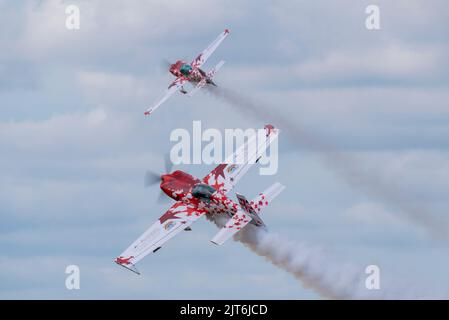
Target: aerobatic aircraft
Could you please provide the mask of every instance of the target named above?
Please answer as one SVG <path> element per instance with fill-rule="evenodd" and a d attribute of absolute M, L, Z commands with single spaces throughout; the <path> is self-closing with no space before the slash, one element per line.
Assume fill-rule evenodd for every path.
<path fill-rule="evenodd" d="M 188 94 L 188 96 L 192 96 L 200 89 L 206 85 L 211 85 L 216 86 L 212 79 L 219 70 L 224 65 L 225 61 L 221 61 L 213 68 L 207 72 L 201 69 L 201 67 L 218 47 L 227 36 L 229 34 L 229 30 L 225 29 L 212 43 L 189 64 L 181 60 L 176 61 L 175 63 L 171 64 L 169 70 L 176 78 L 168 87 L 161 98 L 158 99 L 156 103 L 144 112 L 145 115 L 150 115 L 169 98 L 172 94 L 178 90 L 184 94 Z M 195 86 L 189 93 L 184 89 L 184 84 L 188 82 Z"/>
<path fill-rule="evenodd" d="M 227 159 L 224 164 L 220 164 L 206 176 L 202 180 L 180 170 L 154 177 L 160 180 L 160 188 L 166 195 L 176 201 L 162 216 L 120 255 L 115 259 L 116 263 L 138 274 L 135 264 L 149 254 L 158 250 L 170 239 L 184 230 L 191 231 L 190 225 L 202 216 L 208 215 L 212 218 L 222 215 L 228 219 L 226 223 L 210 241 L 220 246 L 249 223 L 261 228 L 266 228 L 260 216 L 261 209 L 267 206 L 285 187 L 279 183 L 275 183 L 249 202 L 244 195 L 236 193 L 237 203 L 227 195 L 245 174 L 253 164 L 257 163 L 270 144 L 278 137 L 279 130 L 268 124 L 265 128 L 265 139 L 257 139 L 257 133 L 251 137 L 235 151 L 233 155 Z"/>

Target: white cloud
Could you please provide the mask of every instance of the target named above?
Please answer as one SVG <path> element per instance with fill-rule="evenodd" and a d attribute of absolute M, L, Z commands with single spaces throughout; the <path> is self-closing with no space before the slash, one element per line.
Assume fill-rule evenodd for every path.
<path fill-rule="evenodd" d="M 155 81 L 151 81 L 128 74 L 122 73 L 96 72 L 92 71 L 79 71 L 76 76 L 77 84 L 86 98 L 91 103 L 108 109 L 113 108 L 122 110 L 133 110 L 137 112 L 142 113 L 150 101 L 156 97 L 153 90 L 149 89 L 159 87 L 161 91 L 165 89 L 165 83 L 160 85 Z"/>
<path fill-rule="evenodd" d="M 307 83 L 344 82 L 348 80 L 355 81 L 365 81 L 371 78 L 379 82 L 379 77 L 385 81 L 395 81 L 399 80 L 415 82 L 420 82 L 427 78 L 433 78 L 440 72 L 440 67 L 444 62 L 444 55 L 439 48 L 408 48 L 396 44 L 378 48 L 371 48 L 357 52 L 351 51 L 337 51 L 331 52 L 322 58 L 298 64 L 294 70 L 301 80 Z"/>
<path fill-rule="evenodd" d="M 166 87 L 171 78 L 154 72 L 154 64 L 168 53 L 169 57 L 191 58 L 226 26 L 231 25 L 232 35 L 215 58 L 229 61 L 217 78 L 217 83 L 247 93 L 298 124 L 303 123 L 315 133 L 357 152 L 356 158 L 375 175 L 410 192 L 416 201 L 447 203 L 448 159 L 445 151 L 447 144 L 448 95 L 444 85 L 446 46 L 436 36 L 441 37 L 441 13 L 432 13 L 432 6 L 406 2 L 382 2 L 382 32 L 367 34 L 364 28 L 364 3 L 351 6 L 305 1 L 260 6 L 259 2 L 229 3 L 225 1 L 104 1 L 81 1 L 81 30 L 73 33 L 64 28 L 64 1 L 34 1 L 0 13 L 6 27 L 0 31 L 1 61 L 25 60 L 40 71 L 42 78 L 33 96 L 22 92 L 0 92 L 13 111 L 3 118 L 15 119 L 0 123 L 0 143 L 2 175 L 0 186 L 1 226 L 6 232 L 0 236 L 7 254 L 0 264 L 1 274 L 13 275 L 1 297 L 68 297 L 63 286 L 63 264 L 74 262 L 63 249 L 80 252 L 90 243 L 89 251 L 76 259 L 86 265 L 92 290 L 80 292 L 81 297 L 100 297 L 107 293 L 114 297 L 235 297 L 235 291 L 242 297 L 301 297 L 304 292 L 298 284 L 236 246 L 197 252 L 210 237 L 196 226 L 193 238 L 205 242 L 178 239 L 156 259 L 142 262 L 151 275 L 138 279 L 113 265 L 108 251 L 115 245 L 120 250 L 144 229 L 147 221 L 157 218 L 165 208 L 154 203 L 158 189 L 143 190 L 142 179 L 145 168 L 162 168 L 159 155 L 167 151 L 168 131 L 178 127 L 191 128 L 191 119 L 201 119 L 206 127 L 253 126 L 252 120 L 225 107 L 210 97 L 198 95 L 192 100 L 174 96 L 153 118 L 144 118 L 142 112 Z M 338 247 L 347 246 L 349 257 L 377 258 L 377 252 L 354 253 L 354 246 L 367 247 L 358 241 L 365 229 L 354 231 L 354 223 L 381 227 L 396 224 L 402 228 L 401 241 L 418 241 L 411 229 L 395 215 L 395 211 L 348 188 L 318 164 L 316 157 L 284 143 L 291 160 L 278 179 L 289 188 L 263 215 L 270 226 L 301 240 L 306 237 Z M 403 265 L 390 238 L 375 240 L 378 230 L 368 229 L 366 237 L 378 246 L 391 264 Z M 261 178 L 248 175 L 239 187 L 251 193 L 260 189 Z M 178 267 L 175 258 L 183 264 L 182 283 L 167 275 Z M 360 81 L 370 77 L 378 80 L 375 87 L 360 87 Z M 423 253 L 409 246 L 413 261 L 422 261 Z M 176 292 L 171 290 L 157 296 L 149 288 L 161 289 L 174 287 Z M 182 168 L 203 175 L 207 168 Z M 249 274 L 241 271 L 242 258 L 248 264 Z M 34 266 L 45 273 L 36 273 L 24 267 Z M 22 102 L 24 114 L 18 114 L 18 101 Z M 420 32 L 426 36 L 414 39 L 414 32 Z M 21 279 L 30 284 L 23 287 L 17 283 Z M 15 70 L 4 68 L 6 77 Z M 401 86 L 390 86 L 393 79 Z M 215 283 L 220 272 L 226 274 Z M 349 220 L 341 218 L 345 211 Z"/>
<path fill-rule="evenodd" d="M 87 113 L 71 114 L 57 114 L 46 120 L 42 121 L 13 121 L 0 123 L 0 144 L 5 151 L 7 147 L 10 152 L 14 150 L 18 151 L 37 152 L 41 154 L 44 152 L 67 152 L 92 151 L 98 148 L 103 148 L 116 144 L 120 141 L 126 141 L 129 136 L 132 126 L 130 120 L 125 117 L 110 117 L 106 111 L 101 109 L 95 109 Z"/>
<path fill-rule="evenodd" d="M 97 60 L 107 55 L 120 53 L 123 59 L 127 59 L 130 50 L 134 51 L 138 48 L 144 47 L 169 38 L 182 41 L 185 36 L 190 37 L 197 29 L 201 29 L 205 26 L 222 24 L 224 29 L 227 16 L 235 17 L 239 15 L 240 4 L 228 5 L 222 1 L 213 1 L 199 0 L 186 2 L 181 0 L 169 1 L 142 1 L 136 0 L 124 2 L 118 1 L 85 1 L 77 3 L 80 8 L 80 29 L 76 31 L 66 29 L 65 24 L 66 15 L 65 10 L 67 3 L 55 0 L 29 2 L 25 7 L 24 14 L 24 20 L 26 24 L 24 35 L 20 42 L 23 49 L 29 58 L 38 60 L 52 58 L 64 59 L 65 64 L 72 60 Z M 214 32 L 221 31 L 221 27 Z"/>

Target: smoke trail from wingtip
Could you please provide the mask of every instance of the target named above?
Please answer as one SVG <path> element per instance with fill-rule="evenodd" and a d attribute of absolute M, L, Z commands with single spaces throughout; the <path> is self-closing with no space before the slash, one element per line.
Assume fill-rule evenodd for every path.
<path fill-rule="evenodd" d="M 401 217 L 418 225 L 430 233 L 431 236 L 441 239 L 447 239 L 448 226 L 446 222 L 436 218 L 429 210 L 421 205 L 411 203 L 404 193 L 383 179 L 381 175 L 377 173 L 362 167 L 361 163 L 357 162 L 351 157 L 341 152 L 334 146 L 310 134 L 305 130 L 301 126 L 297 121 L 293 122 L 286 118 L 269 106 L 256 102 L 241 94 L 223 87 L 209 87 L 203 91 L 235 108 L 240 112 L 262 121 L 267 121 L 281 128 L 287 135 L 291 137 L 291 141 L 300 148 L 307 148 L 313 151 L 317 151 L 320 156 L 323 163 L 335 173 L 344 179 L 348 185 L 378 199 L 396 209 Z"/>

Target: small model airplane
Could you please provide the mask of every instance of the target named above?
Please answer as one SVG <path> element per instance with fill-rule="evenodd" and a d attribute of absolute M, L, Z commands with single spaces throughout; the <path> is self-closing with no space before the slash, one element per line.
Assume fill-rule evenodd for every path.
<path fill-rule="evenodd" d="M 200 89 L 206 85 L 212 85 L 216 86 L 212 79 L 214 76 L 224 64 L 225 62 L 221 61 L 213 68 L 207 72 L 201 69 L 201 67 L 218 47 L 227 36 L 229 34 L 229 30 L 225 29 L 212 43 L 189 64 L 181 60 L 176 61 L 173 65 L 172 63 L 169 70 L 176 78 L 169 86 L 161 98 L 151 107 L 144 112 L 145 115 L 149 115 L 155 111 L 160 106 L 175 92 L 179 89 L 180 93 L 187 94 L 187 92 L 184 88 L 184 84 L 188 82 L 194 85 L 194 89 L 189 92 L 188 96 L 192 96 Z"/>
<path fill-rule="evenodd" d="M 204 215 L 223 215 L 228 218 L 227 222 L 211 240 L 214 244 L 221 245 L 231 237 L 250 223 L 258 227 L 265 228 L 265 224 L 260 217 L 260 211 L 272 201 L 285 187 L 278 183 L 274 184 L 251 201 L 247 200 L 243 195 L 236 193 L 238 204 L 226 195 L 231 191 L 252 165 L 258 161 L 273 140 L 278 137 L 279 130 L 268 124 L 265 128 L 266 140 L 256 142 L 256 135 L 254 135 L 238 148 L 234 154 L 225 163 L 218 166 L 201 180 L 193 177 L 189 174 L 179 170 L 161 175 L 160 187 L 165 194 L 176 201 L 163 215 L 116 259 L 116 263 L 138 274 L 135 264 L 149 254 L 158 250 L 170 239 L 184 230 L 190 231 L 192 223 Z M 242 163 L 232 163 L 234 159 L 243 159 Z"/>

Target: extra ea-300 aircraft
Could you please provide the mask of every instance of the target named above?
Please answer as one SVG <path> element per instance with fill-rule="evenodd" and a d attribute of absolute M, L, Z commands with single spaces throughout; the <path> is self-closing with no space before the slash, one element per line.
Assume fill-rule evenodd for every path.
<path fill-rule="evenodd" d="M 252 165 L 257 162 L 268 147 L 278 136 L 279 130 L 270 125 L 265 125 L 266 136 L 263 142 L 257 141 L 257 133 L 243 143 L 225 163 L 219 165 L 201 180 L 193 177 L 189 174 L 179 170 L 161 175 L 160 187 L 165 194 L 176 201 L 162 216 L 119 256 L 115 259 L 116 263 L 140 275 L 135 264 L 149 254 L 158 250 L 170 239 L 184 230 L 191 231 L 190 227 L 196 220 L 205 215 L 225 215 L 228 219 L 225 225 L 211 240 L 214 244 L 221 245 L 250 223 L 258 227 L 265 228 L 265 224 L 259 216 L 261 210 L 271 202 L 285 187 L 279 183 L 275 183 L 251 201 L 247 200 L 243 195 L 236 193 L 238 204 L 227 196 Z M 238 165 L 234 159 L 244 159 Z"/>
<path fill-rule="evenodd" d="M 212 43 L 189 64 L 181 60 L 176 61 L 174 64 L 171 64 L 169 70 L 176 78 L 169 86 L 161 98 L 152 106 L 144 112 L 145 115 L 149 115 L 155 111 L 160 106 L 175 92 L 179 89 L 181 93 L 186 94 L 187 92 L 184 88 L 184 84 L 189 82 L 196 87 L 189 92 L 188 96 L 192 96 L 200 89 L 206 85 L 217 85 L 211 80 L 214 76 L 224 64 L 225 62 L 221 61 L 213 68 L 207 72 L 201 69 L 201 67 L 218 47 L 227 36 L 229 34 L 229 30 L 225 29 Z"/>

